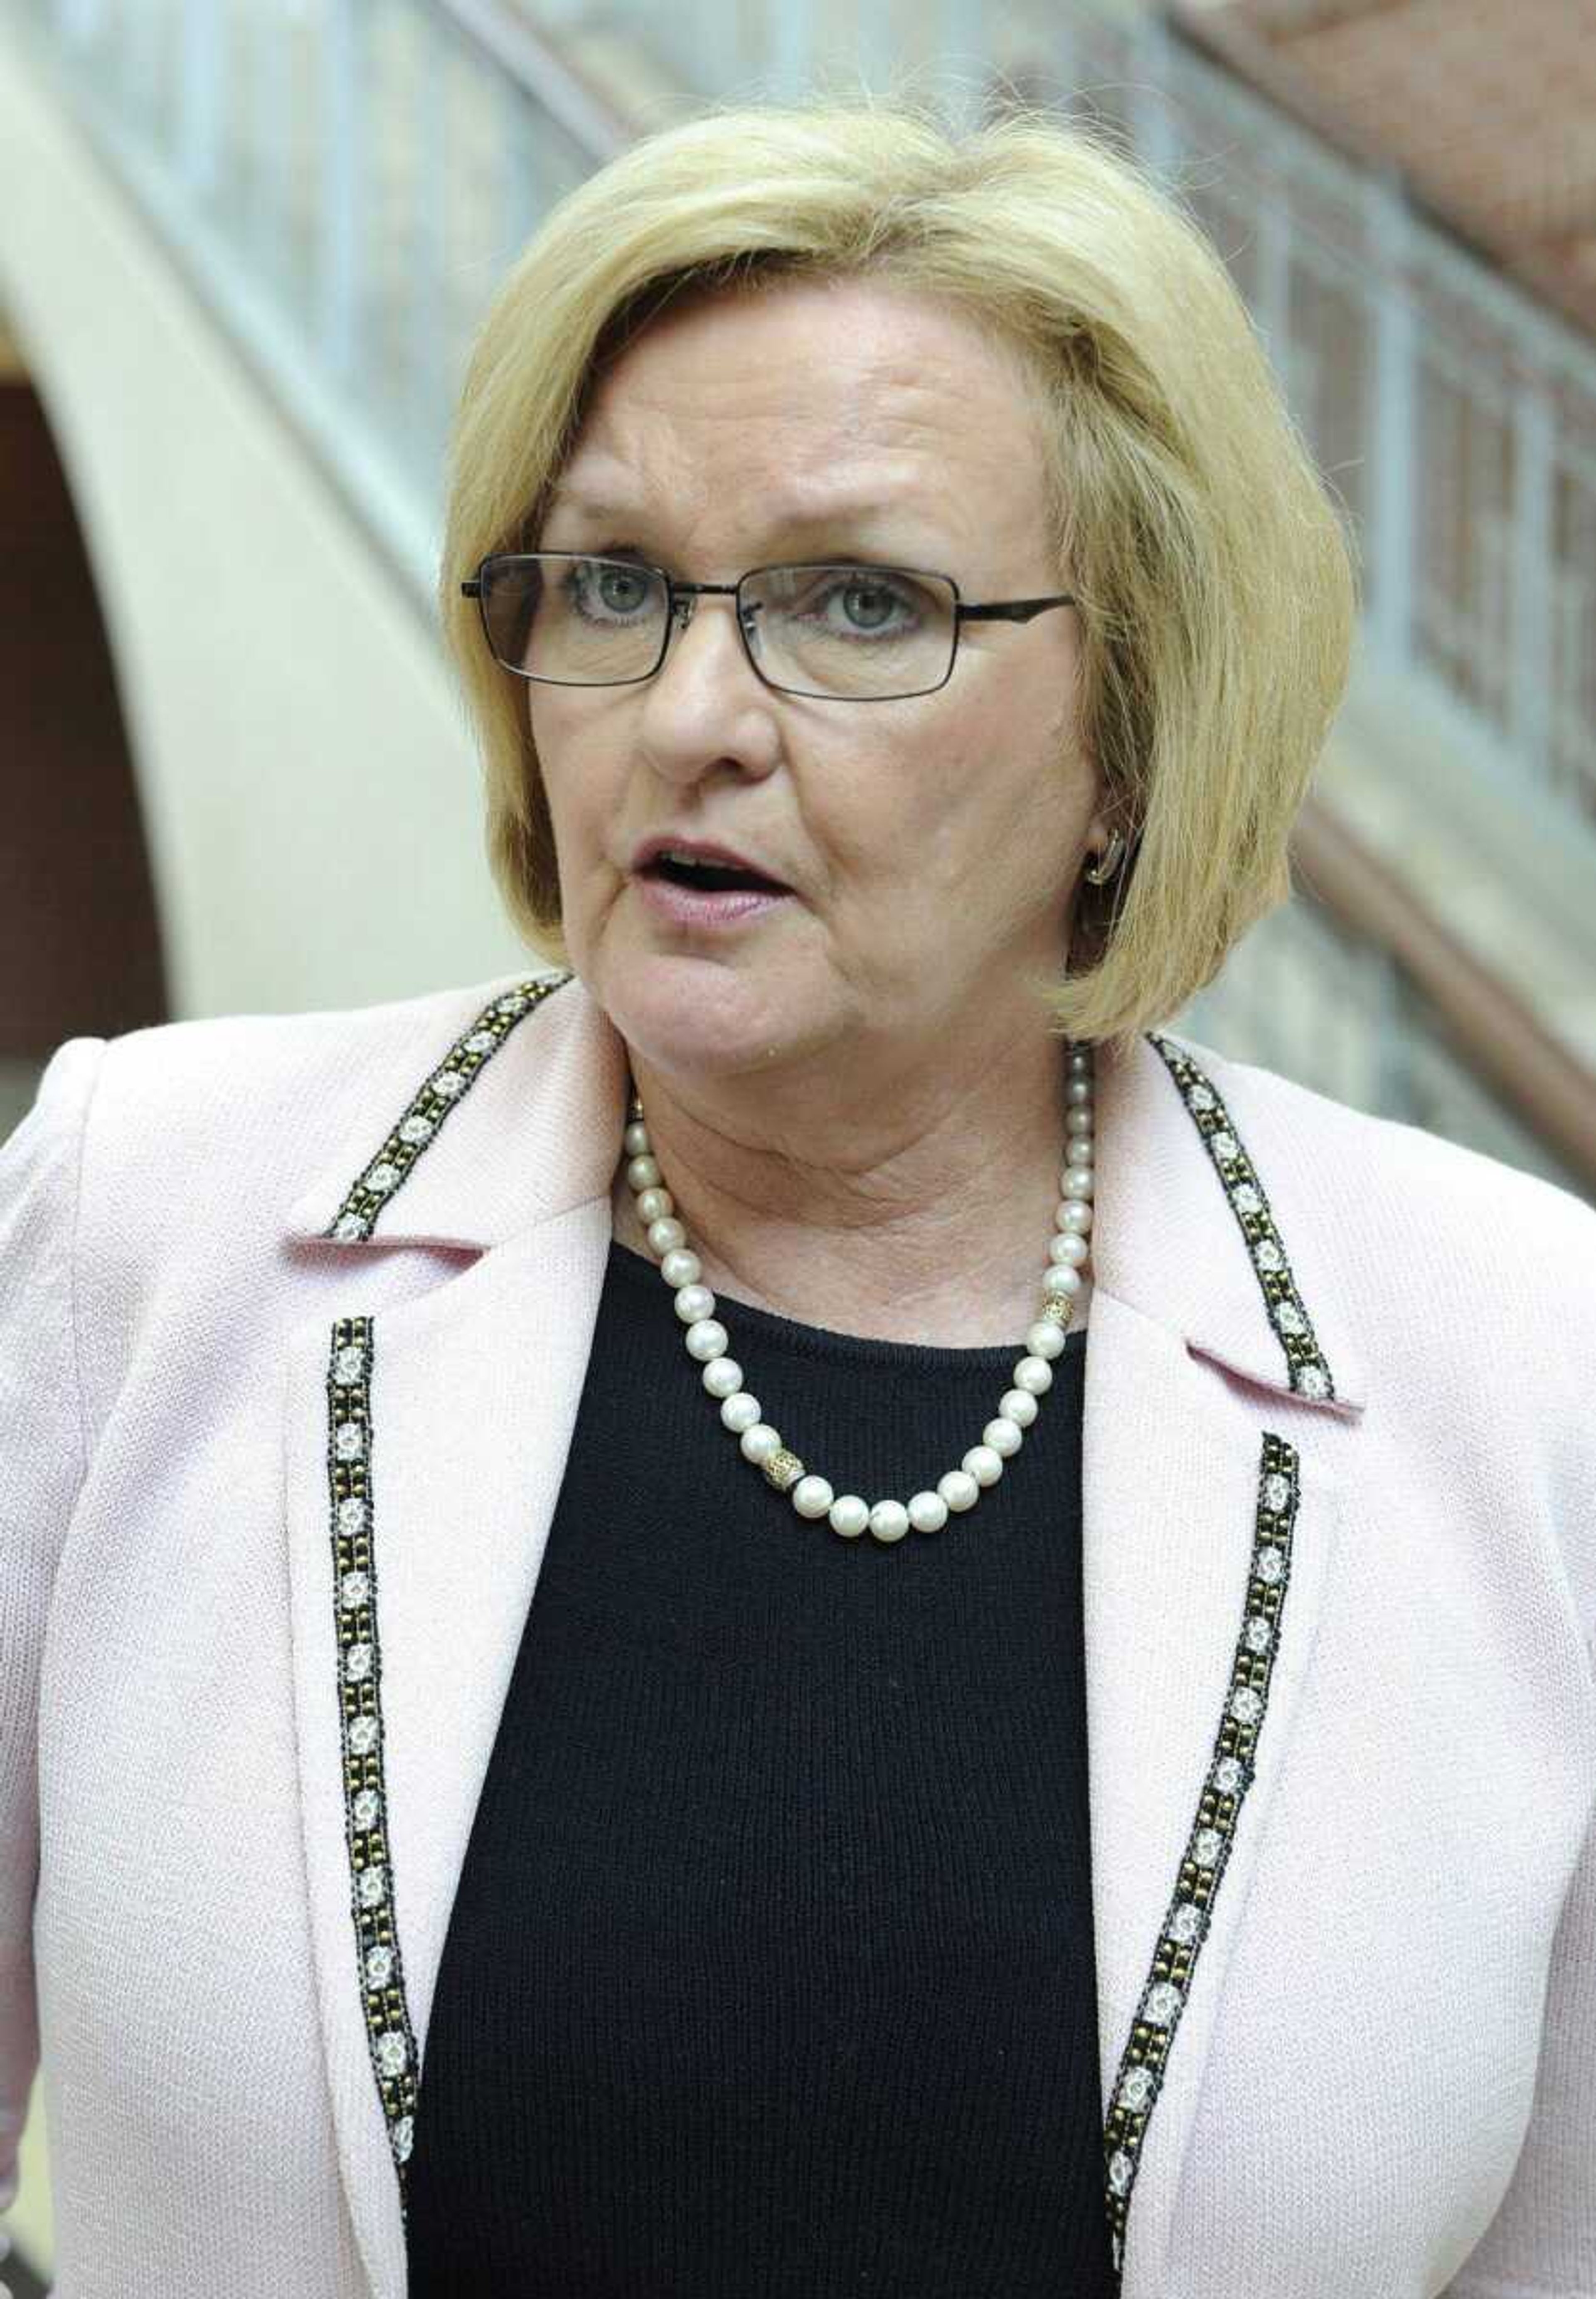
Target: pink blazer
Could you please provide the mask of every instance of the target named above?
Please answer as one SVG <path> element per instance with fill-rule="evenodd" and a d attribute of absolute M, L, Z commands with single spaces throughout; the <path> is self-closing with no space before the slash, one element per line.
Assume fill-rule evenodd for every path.
<path fill-rule="evenodd" d="M 579 980 L 544 974 L 358 1011 L 200 1021 L 62 1046 L 0 1169 L 0 2202 L 12 2200 L 19 2123 L 42 2051 L 62 2299 L 403 2299 L 404 2166 L 436 1977 L 462 1855 L 560 1486 L 605 1267 L 626 1091 L 622 1042 Z M 1100 1174 L 1084 1431 L 1084 1576 L 1104 2202 L 1130 2299 L 1592 2299 L 1596 2285 L 1596 1210 L 1534 1177 L 1164 1033 L 1099 1071 Z"/>

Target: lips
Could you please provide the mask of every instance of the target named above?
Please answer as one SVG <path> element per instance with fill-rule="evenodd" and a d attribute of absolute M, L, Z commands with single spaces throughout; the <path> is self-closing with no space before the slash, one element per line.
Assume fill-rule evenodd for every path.
<path fill-rule="evenodd" d="M 786 902 L 797 900 L 789 890 L 774 888 L 712 891 L 676 883 L 654 871 L 636 873 L 633 883 L 646 909 L 677 932 L 733 934 L 763 917 L 778 915 Z"/>
<path fill-rule="evenodd" d="M 793 890 L 774 873 L 751 857 L 718 842 L 655 834 L 643 842 L 635 852 L 632 867 L 635 875 L 663 877 L 684 885 L 702 884 L 707 892 L 722 884 L 711 876 L 690 878 L 686 869 L 678 871 L 662 859 L 667 854 L 686 856 L 707 867 L 708 874 L 719 871 L 736 874 L 738 884 L 756 891 L 789 892 Z"/>

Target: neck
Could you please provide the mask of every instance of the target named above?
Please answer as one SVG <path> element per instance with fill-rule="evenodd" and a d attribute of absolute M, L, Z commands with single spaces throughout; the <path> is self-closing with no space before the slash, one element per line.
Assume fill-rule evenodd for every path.
<path fill-rule="evenodd" d="M 1063 1042 L 1043 1035 L 1030 1061 L 968 1079 L 936 1104 L 906 1110 L 902 1095 L 877 1094 L 872 1123 L 854 1107 L 839 1108 L 831 1145 L 847 1142 L 845 1159 L 828 1155 L 823 1133 L 810 1124 L 798 1150 L 764 1110 L 758 1124 L 734 1124 L 633 1055 L 632 1072 L 662 1180 L 712 1291 L 837 1332 L 952 1348 L 1018 1344 L 1038 1314 L 1066 1149 Z M 616 1238 L 653 1260 L 620 1153 L 611 1193 Z M 1074 1324 L 1087 1323 L 1090 1282 L 1077 1298 Z"/>

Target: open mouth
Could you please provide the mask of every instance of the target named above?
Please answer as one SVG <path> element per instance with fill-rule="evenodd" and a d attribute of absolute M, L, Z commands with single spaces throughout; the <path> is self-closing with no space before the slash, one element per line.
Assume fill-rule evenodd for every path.
<path fill-rule="evenodd" d="M 696 892 L 749 892 L 769 893 L 786 892 L 791 890 L 752 871 L 706 864 L 688 865 L 663 858 L 647 866 L 640 875 L 646 878 L 661 880 Z"/>

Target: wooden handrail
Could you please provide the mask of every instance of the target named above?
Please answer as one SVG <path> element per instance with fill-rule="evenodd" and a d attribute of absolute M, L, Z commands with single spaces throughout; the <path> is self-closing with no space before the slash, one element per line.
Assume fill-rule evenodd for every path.
<path fill-rule="evenodd" d="M 1353 934 L 1384 950 L 1406 981 L 1420 992 L 1467 1068 L 1544 1144 L 1589 1196 L 1596 1199 L 1596 1075 L 1427 908 L 1413 888 L 1320 798 L 1309 797 L 1298 815 L 1291 852 L 1301 886 Z"/>

